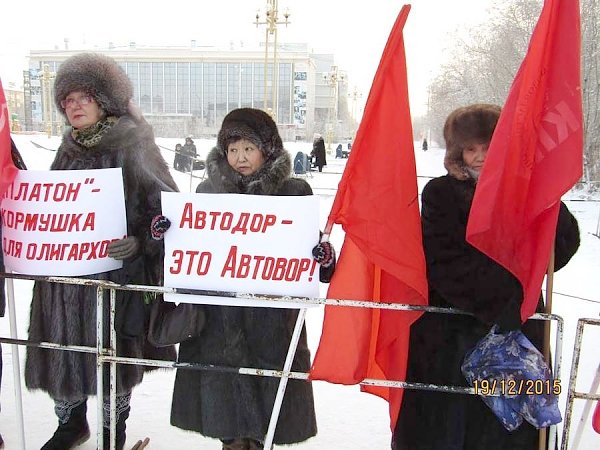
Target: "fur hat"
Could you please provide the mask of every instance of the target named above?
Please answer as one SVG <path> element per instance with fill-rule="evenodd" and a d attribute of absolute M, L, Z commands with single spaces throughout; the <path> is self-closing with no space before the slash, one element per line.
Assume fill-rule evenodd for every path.
<path fill-rule="evenodd" d="M 283 149 L 283 144 L 276 125 L 271 116 L 262 110 L 250 108 L 241 108 L 233 110 L 225 116 L 217 140 L 217 146 L 226 156 L 228 144 L 241 139 L 246 139 L 258 146 L 264 154 L 266 159 L 272 158 L 280 153 Z"/>
<path fill-rule="evenodd" d="M 54 99 L 58 110 L 64 112 L 60 104 L 72 91 L 83 91 L 92 96 L 101 108 L 107 115 L 120 117 L 128 112 L 128 105 L 133 96 L 133 86 L 124 70 L 110 57 L 94 53 L 81 53 L 71 57 L 61 64 L 57 72 L 54 84 Z"/>
<path fill-rule="evenodd" d="M 478 143 L 489 143 L 501 112 L 500 106 L 489 104 L 473 104 L 454 110 L 448 117 L 445 123 L 443 132 L 446 143 L 446 152 L 444 160 L 444 165 L 450 175 L 458 179 L 463 180 L 468 178 L 462 155 L 463 150 L 470 145 Z"/>

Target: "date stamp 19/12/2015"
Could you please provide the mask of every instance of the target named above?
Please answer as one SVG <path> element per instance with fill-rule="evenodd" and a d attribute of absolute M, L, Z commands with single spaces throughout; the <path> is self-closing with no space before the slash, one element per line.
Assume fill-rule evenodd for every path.
<path fill-rule="evenodd" d="M 489 395 L 504 395 L 508 396 L 527 395 L 560 395 L 561 391 L 561 381 L 558 379 L 548 379 L 550 380 L 532 379 L 483 379 L 479 380 L 474 380 L 473 383 L 475 394 L 484 396 Z"/>

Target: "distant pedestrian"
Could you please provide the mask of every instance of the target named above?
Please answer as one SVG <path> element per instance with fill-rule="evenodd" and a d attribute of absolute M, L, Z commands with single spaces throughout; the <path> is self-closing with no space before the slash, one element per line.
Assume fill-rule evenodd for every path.
<path fill-rule="evenodd" d="M 337 148 L 336 146 L 336 151 L 335 158 L 342 158 L 343 156 L 342 144 L 338 144 Z"/>
<path fill-rule="evenodd" d="M 183 165 L 184 163 L 183 172 L 193 171 L 193 165 L 194 161 L 197 156 L 197 149 L 191 136 L 185 138 L 185 143 L 182 149 L 183 157 Z"/>
<path fill-rule="evenodd" d="M 327 165 L 326 158 L 326 153 L 324 139 L 321 137 L 317 137 L 313 143 L 313 149 L 311 153 L 313 163 L 315 167 L 317 167 L 319 172 L 322 172 L 322 168 Z"/>
<path fill-rule="evenodd" d="M 423 151 L 427 151 L 428 149 L 428 142 L 426 138 L 424 138 L 422 144 L 422 149 Z"/>
<path fill-rule="evenodd" d="M 186 158 L 183 153 L 183 146 L 180 144 L 176 144 L 175 148 L 174 165 L 174 169 L 181 172 L 185 172 L 185 164 L 184 162 Z"/>

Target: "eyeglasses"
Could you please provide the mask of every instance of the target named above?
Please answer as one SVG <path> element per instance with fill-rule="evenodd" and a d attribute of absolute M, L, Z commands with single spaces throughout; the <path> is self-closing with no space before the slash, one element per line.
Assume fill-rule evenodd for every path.
<path fill-rule="evenodd" d="M 84 106 L 93 102 L 94 102 L 94 98 L 90 95 L 83 95 L 77 98 L 70 97 L 63 100 L 61 100 L 60 104 L 63 109 L 73 108 L 77 105 L 80 106 Z"/>

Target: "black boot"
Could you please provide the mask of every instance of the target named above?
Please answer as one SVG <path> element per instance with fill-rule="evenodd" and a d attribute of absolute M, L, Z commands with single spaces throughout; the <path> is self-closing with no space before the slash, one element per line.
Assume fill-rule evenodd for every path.
<path fill-rule="evenodd" d="M 60 406 L 68 405 L 68 403 L 57 402 L 55 410 L 59 418 L 59 425 L 53 436 L 49 441 L 45 443 L 41 450 L 68 450 L 73 448 L 88 440 L 90 436 L 89 428 L 86 417 L 87 407 L 87 402 L 85 401 L 80 404 L 72 408 L 62 409 Z"/>
<path fill-rule="evenodd" d="M 118 414 L 116 426 L 116 439 L 115 446 L 116 450 L 123 450 L 126 440 L 126 419 L 128 418 L 130 411 L 130 407 L 127 408 L 119 412 Z M 110 427 L 103 427 L 103 450 L 110 450 Z"/>

